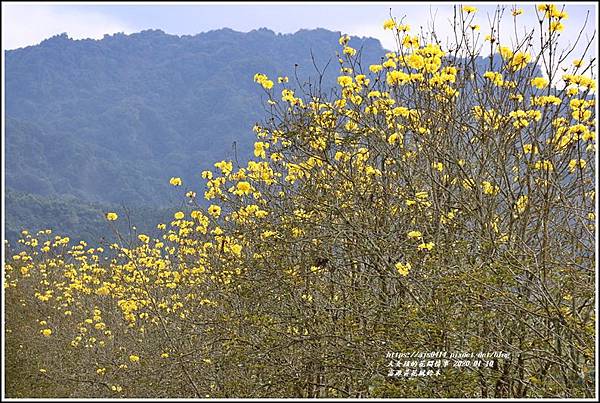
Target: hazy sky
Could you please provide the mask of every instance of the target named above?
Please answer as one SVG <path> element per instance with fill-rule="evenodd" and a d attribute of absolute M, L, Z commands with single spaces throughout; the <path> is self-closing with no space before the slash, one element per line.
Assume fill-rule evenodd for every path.
<path fill-rule="evenodd" d="M 104 35 L 118 32 L 131 33 L 147 29 L 160 29 L 171 34 L 192 34 L 225 27 L 244 32 L 261 27 L 266 27 L 280 33 L 292 33 L 303 28 L 325 28 L 353 35 L 374 37 L 380 40 L 385 48 L 392 49 L 394 41 L 390 32 L 382 30 L 382 22 L 391 14 L 398 18 L 403 18 L 412 26 L 412 31 L 418 31 L 419 26 L 426 28 L 429 21 L 434 20 L 438 32 L 442 38 L 451 31 L 450 19 L 453 13 L 453 3 L 436 2 L 413 4 L 387 2 L 369 3 L 307 3 L 301 4 L 271 3 L 239 4 L 197 3 L 164 4 L 116 3 L 68 3 L 10 3 L 2 2 L 2 49 L 11 49 L 37 44 L 48 37 L 65 32 L 73 39 L 100 38 Z M 565 7 L 569 15 L 562 38 L 565 45 L 576 37 L 586 17 L 586 13 L 590 13 L 588 24 L 583 37 L 591 37 L 596 29 L 597 7 L 593 2 L 575 4 L 569 3 Z M 485 35 L 489 26 L 488 17 L 493 14 L 496 6 L 488 3 L 467 2 L 479 8 L 475 20 L 481 27 L 481 36 Z M 538 26 L 534 3 L 516 3 L 526 11 L 517 18 L 522 27 L 533 27 Z M 512 32 L 512 17 L 509 12 L 515 3 L 503 3 L 506 10 L 505 24 L 508 32 Z M 563 3 L 555 3 L 561 7 Z"/>

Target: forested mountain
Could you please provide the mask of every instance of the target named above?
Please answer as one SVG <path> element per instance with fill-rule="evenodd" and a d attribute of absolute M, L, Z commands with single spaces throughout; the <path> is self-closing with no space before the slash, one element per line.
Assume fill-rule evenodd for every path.
<path fill-rule="evenodd" d="M 264 28 L 243 34 L 226 28 L 191 36 L 170 35 L 158 30 L 151 30 L 129 35 L 115 34 L 100 40 L 71 40 L 65 33 L 48 39 L 38 45 L 6 52 L 6 187 L 9 191 L 6 213 L 7 232 L 10 236 L 24 226 L 35 225 L 37 230 L 63 222 L 66 231 L 84 234 L 84 227 L 98 223 L 93 213 L 117 205 L 126 205 L 133 211 L 139 206 L 169 207 L 182 201 L 167 183 L 171 176 L 181 176 L 185 184 L 199 189 L 201 182 L 200 173 L 218 160 L 237 157 L 240 161 L 250 157 L 253 139 L 252 126 L 266 116 L 260 99 L 265 95 L 252 79 L 257 71 L 273 77 L 280 75 L 290 76 L 290 82 L 318 81 L 317 68 L 322 71 L 326 65 L 324 84 L 330 87 L 339 71 L 337 57 L 339 33 L 325 30 L 302 30 L 294 34 L 277 34 Z M 354 38 L 351 45 L 362 50 L 364 64 L 379 62 L 384 52 L 378 40 Z M 49 206 L 56 207 L 50 215 L 45 208 Z"/>
<path fill-rule="evenodd" d="M 38 45 L 6 52 L 6 171 L 7 204 L 6 215 L 7 237 L 12 238 L 23 228 L 35 230 L 51 227 L 92 240 L 91 227 L 104 236 L 110 236 L 100 214 L 102 210 L 128 208 L 135 217 L 157 217 L 136 223 L 141 230 L 154 225 L 165 210 L 181 204 L 182 196 L 167 184 L 172 176 L 182 177 L 185 187 L 202 190 L 201 172 L 222 159 L 238 160 L 242 164 L 251 156 L 254 137 L 252 126 L 267 116 L 262 88 L 253 82 L 254 73 L 261 72 L 271 77 L 288 76 L 292 87 L 313 88 L 320 83 L 325 92 L 334 87 L 339 71 L 337 58 L 339 33 L 322 29 L 301 30 L 294 34 L 277 34 L 265 28 L 245 33 L 221 29 L 192 36 L 169 35 L 159 30 L 149 30 L 134 34 L 107 35 L 101 40 L 70 40 L 66 34 L 51 37 Z M 359 50 L 362 68 L 381 61 L 385 51 L 377 40 L 369 38 L 351 38 L 350 45 Z M 485 71 L 490 61 L 478 60 L 477 68 Z"/>

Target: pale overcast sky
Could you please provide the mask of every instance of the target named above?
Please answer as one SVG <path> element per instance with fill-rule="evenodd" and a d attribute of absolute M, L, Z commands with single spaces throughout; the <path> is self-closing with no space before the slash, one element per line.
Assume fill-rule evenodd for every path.
<path fill-rule="evenodd" d="M 382 22 L 391 14 L 398 18 L 404 17 L 416 32 L 420 26 L 426 28 L 430 21 L 435 20 L 436 29 L 442 38 L 451 32 L 451 17 L 455 3 L 438 2 L 411 4 L 395 2 L 345 3 L 257 3 L 253 4 L 183 3 L 128 3 L 36 3 L 2 2 L 2 49 L 12 49 L 37 44 L 48 37 L 65 32 L 73 39 L 92 38 L 100 39 L 104 35 L 118 32 L 131 33 L 147 29 L 160 29 L 170 34 L 194 34 L 225 27 L 244 32 L 263 27 L 282 33 L 292 33 L 304 28 L 324 28 L 353 35 L 374 37 L 380 40 L 385 48 L 391 49 L 395 46 L 390 31 L 383 31 Z M 582 39 L 591 38 L 596 30 L 597 6 L 593 2 L 566 3 L 566 9 L 569 14 L 562 37 L 562 43 L 566 45 L 576 38 L 589 11 L 589 20 Z M 512 17 L 509 10 L 516 4 L 526 12 L 517 18 L 522 27 L 537 27 L 535 3 L 502 3 L 506 9 L 504 23 L 507 33 L 512 31 Z M 482 37 L 489 30 L 488 16 L 492 15 L 497 6 L 489 3 L 465 2 L 479 8 L 474 21 L 480 25 Z M 592 57 L 596 55 L 594 45 Z M 561 7 L 563 3 L 554 3 Z"/>

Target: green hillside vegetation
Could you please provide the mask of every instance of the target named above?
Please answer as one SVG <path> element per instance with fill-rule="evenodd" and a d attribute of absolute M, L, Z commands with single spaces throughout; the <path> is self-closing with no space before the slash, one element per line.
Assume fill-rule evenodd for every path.
<path fill-rule="evenodd" d="M 128 209 L 123 206 L 95 203 L 86 203 L 72 196 L 41 196 L 29 193 L 20 192 L 8 189 L 5 194 L 5 208 L 7 212 L 5 226 L 6 238 L 10 240 L 17 239 L 23 230 L 34 232 L 50 229 L 57 235 L 67 235 L 75 242 L 83 240 L 93 245 L 116 241 L 115 229 L 122 233 L 135 235 L 134 231 L 152 233 L 156 222 L 169 220 L 173 209 L 144 206 L 137 206 L 133 209 Z M 107 222 L 104 215 L 108 211 L 118 211 L 122 216 L 130 218 L 118 223 L 113 229 Z"/>
<path fill-rule="evenodd" d="M 118 240 L 97 246 L 78 243 L 68 234 L 22 232 L 16 248 L 6 244 L 4 266 L 6 394 L 18 398 L 387 398 L 596 398 L 596 137 L 595 60 L 559 40 L 568 12 L 548 3 L 532 7 L 546 31 L 533 31 L 514 41 L 501 32 L 503 9 L 499 7 L 485 32 L 473 23 L 484 20 L 474 6 L 455 7 L 454 44 L 438 44 L 436 31 L 418 34 L 393 16 L 382 24 L 394 37 L 399 49 L 385 53 L 375 65 L 362 59 L 361 48 L 347 36 L 332 35 L 335 80 L 320 88 L 299 87 L 262 67 L 239 65 L 245 71 L 211 88 L 206 80 L 190 81 L 178 93 L 202 93 L 214 87 L 209 106 L 188 110 L 204 118 L 206 138 L 222 133 L 214 146 L 203 148 L 188 126 L 195 118 L 182 119 L 185 102 L 176 107 L 173 75 L 182 70 L 165 56 L 182 42 L 195 46 L 194 37 L 175 38 L 156 31 L 78 43 L 59 36 L 32 51 L 48 50 L 50 80 L 21 82 L 44 91 L 15 98 L 23 110 L 65 86 L 67 92 L 47 98 L 65 102 L 37 108 L 37 119 L 13 113 L 13 146 L 27 147 L 26 134 L 36 132 L 38 145 L 11 158 L 30 156 L 38 168 L 29 174 L 48 182 L 46 195 L 16 193 L 11 196 L 24 212 L 16 219 L 37 224 L 63 216 L 98 237 L 102 214 Z M 130 114 L 98 116 L 98 103 L 89 111 L 81 91 L 104 92 L 92 76 L 81 77 L 93 60 L 106 65 L 115 57 L 146 62 L 143 79 L 135 69 L 104 69 L 98 79 L 111 75 L 130 97 L 148 89 L 138 101 L 162 117 L 141 131 Z M 206 60 L 218 58 L 235 47 L 218 35 L 243 38 L 257 59 L 272 60 L 273 43 L 295 37 L 259 30 L 245 35 L 219 30 L 213 49 L 202 42 Z M 251 130 L 210 132 L 247 124 L 245 110 L 226 107 L 248 85 L 254 85 L 263 96 L 255 113 L 263 118 Z M 254 144 L 238 142 L 239 154 L 202 163 L 209 169 L 202 171 L 196 153 L 225 148 L 244 133 Z M 251 57 L 240 49 L 220 66 L 224 71 Z M 162 205 L 174 208 L 146 216 L 128 210 Z M 512 9 L 514 32 L 521 31 L 523 10 Z M 20 58 L 22 70 L 48 69 Z M 114 40 L 123 48 L 103 53 L 102 45 Z M 71 137 L 56 134 L 71 124 L 77 124 Z M 147 133 L 165 123 L 155 142 Z M 91 45 L 91 60 L 75 50 Z M 115 171 L 87 169 L 103 162 Z M 132 228 L 138 220 L 152 226 L 149 230 Z M 59 59 L 70 73 L 57 73 Z M 569 63 L 563 75 L 559 55 Z M 34 164 L 22 159 L 22 171 Z"/>
<path fill-rule="evenodd" d="M 153 205 L 173 205 L 167 189 L 169 176 L 180 176 L 188 183 L 199 182 L 201 170 L 211 168 L 214 160 L 237 157 L 241 162 L 247 160 L 251 153 L 252 125 L 264 117 L 264 112 L 252 106 L 261 100 L 261 93 L 252 84 L 252 77 L 258 70 L 274 76 L 290 73 L 290 66 L 295 62 L 300 83 L 318 76 L 312 57 L 320 70 L 334 58 L 339 33 L 324 30 L 302 31 L 292 35 L 281 35 L 265 29 L 244 33 L 223 29 L 193 36 L 178 37 L 159 31 L 146 31 L 136 34 L 107 36 L 102 40 L 71 40 L 65 35 L 53 37 L 36 46 L 6 52 L 7 134 L 6 184 L 11 189 L 43 195 L 73 195 L 85 201 Z M 377 62 L 382 54 L 379 41 L 359 38 L 353 45 L 364 48 L 364 58 L 369 62 Z M 327 69 L 326 79 L 331 83 L 337 72 L 335 66 Z"/>

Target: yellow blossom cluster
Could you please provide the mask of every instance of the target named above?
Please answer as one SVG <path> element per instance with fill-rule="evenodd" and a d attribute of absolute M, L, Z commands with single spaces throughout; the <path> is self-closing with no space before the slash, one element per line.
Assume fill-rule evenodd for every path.
<path fill-rule="evenodd" d="M 433 326 L 431 312 L 443 312 L 440 326 L 451 334 L 461 330 L 451 315 L 485 318 L 485 325 L 512 323 L 510 313 L 490 310 L 489 306 L 522 305 L 521 315 L 538 301 L 530 295 L 517 297 L 523 278 L 543 272 L 541 264 L 577 267 L 576 274 L 561 272 L 544 285 L 562 284 L 548 297 L 553 303 L 548 309 L 534 308 L 548 316 L 563 299 L 562 289 L 584 281 L 579 273 L 590 264 L 586 241 L 577 240 L 576 257 L 565 259 L 563 243 L 576 233 L 553 223 L 575 225 L 583 238 L 591 225 L 587 218 L 595 199 L 592 168 L 596 138 L 594 80 L 586 76 L 564 75 L 565 92 L 527 67 L 535 59 L 521 47 L 496 46 L 502 62 L 475 71 L 446 46 L 409 34 L 410 27 L 390 18 L 383 26 L 397 35 L 398 50 L 383 55 L 381 63 L 362 68 L 347 35 L 340 36 L 340 70 L 330 93 L 308 95 L 288 87 L 286 76 L 273 81 L 259 72 L 253 80 L 266 91 L 274 118 L 254 126 L 253 160 L 219 161 L 201 173 L 204 188 L 182 190 L 182 178 L 172 177 L 168 182 L 188 198 L 165 223 L 158 224 L 155 231 L 118 233 L 114 243 L 90 246 L 46 231 L 34 234 L 24 231 L 15 251 L 7 247 L 5 287 L 13 302 L 9 326 L 21 310 L 35 312 L 32 337 L 70 350 L 90 367 L 86 376 L 102 379 L 108 392 L 121 395 L 136 385 L 124 383 L 131 377 L 161 376 L 197 397 L 211 393 L 227 395 L 222 389 L 261 378 L 262 371 L 272 371 L 262 361 L 287 348 L 303 362 L 289 373 L 297 387 L 296 371 L 316 371 L 313 362 L 323 351 L 302 355 L 313 345 L 336 352 L 327 357 L 343 357 L 352 344 L 332 342 L 352 334 L 352 342 L 371 349 L 362 334 L 380 338 L 389 314 L 398 343 L 405 343 L 405 334 L 438 340 L 440 332 L 422 333 L 423 326 Z M 482 338 L 480 322 L 468 320 L 459 341 L 477 349 Z M 563 22 L 567 15 L 552 6 L 539 8 L 551 22 Z M 462 6 L 462 18 L 475 19 L 476 7 Z M 585 301 L 593 294 L 568 290 L 572 298 Z M 582 326 L 573 315 L 561 314 L 571 327 Z M 472 40 L 476 24 L 470 20 L 463 26 Z M 537 312 L 530 321 L 533 330 L 542 323 Z M 554 349 L 540 340 L 531 349 Z M 204 189 L 205 207 L 194 198 Z M 118 220 L 117 212 L 107 212 L 106 221 Z M 281 373 L 270 372 L 264 379 L 281 379 Z M 581 205 L 571 210 L 566 200 L 577 200 Z M 542 252 L 537 242 L 554 242 Z M 491 293 L 504 304 L 484 299 Z M 44 364 L 45 375 L 55 370 Z M 571 275 L 576 281 L 557 281 Z M 294 393 L 282 387 L 282 396 Z M 410 327 L 419 320 L 418 332 Z M 540 367 L 536 361 L 526 371 Z M 236 382 L 222 381 L 231 375 Z"/>

